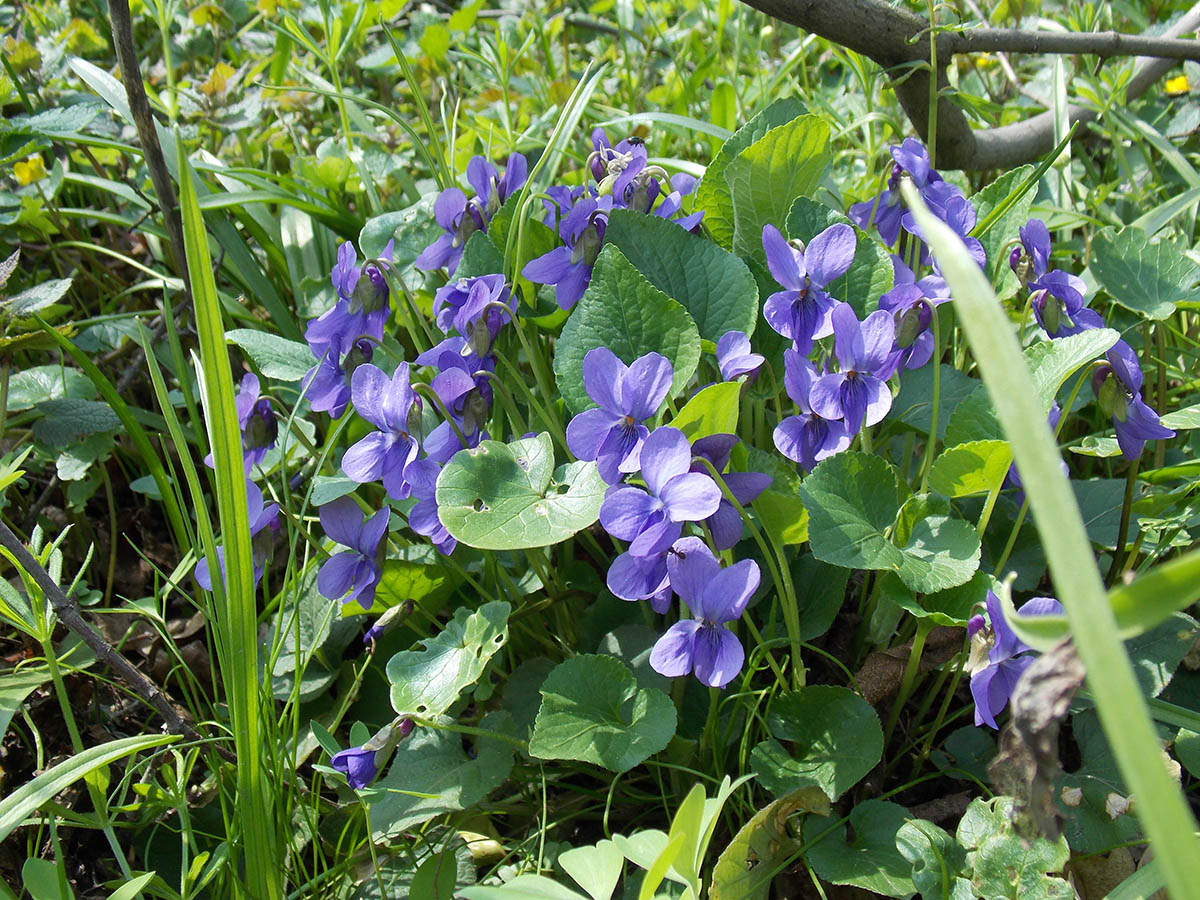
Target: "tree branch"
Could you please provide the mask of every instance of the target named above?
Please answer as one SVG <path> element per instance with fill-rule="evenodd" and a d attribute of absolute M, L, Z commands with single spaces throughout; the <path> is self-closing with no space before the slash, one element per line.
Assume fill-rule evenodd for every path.
<path fill-rule="evenodd" d="M 140 63 L 134 43 L 130 10 L 127 0 L 109 0 L 109 10 L 117 58 L 129 105 L 159 206 L 162 210 L 169 241 L 168 251 L 173 269 L 184 282 L 185 303 L 190 302 L 191 291 L 187 268 L 181 219 L 174 184 L 169 173 L 158 136 L 157 128 L 141 77 Z"/>
<path fill-rule="evenodd" d="M 862 54 L 892 72 L 895 95 L 919 135 L 928 142 L 930 33 L 927 20 L 878 0 L 742 0 L 751 7 Z M 1130 100 L 1141 95 L 1181 58 L 1200 59 L 1200 41 L 1176 39 L 1200 27 L 1200 3 L 1196 4 L 1159 38 L 1098 33 L 1058 33 L 1003 29 L 976 29 L 965 32 L 942 32 L 936 37 L 938 61 L 948 64 L 953 54 L 986 51 L 1093 53 L 1102 56 L 1143 54 L 1134 76 L 1125 92 Z M 939 95 L 936 158 L 938 166 L 971 170 L 1009 168 L 1033 160 L 1054 148 L 1054 112 L 1046 112 L 1016 124 L 974 131 L 960 108 L 949 99 L 950 87 L 943 67 L 937 74 Z M 1068 109 L 1068 123 L 1092 121 L 1096 111 L 1072 104 Z"/>
<path fill-rule="evenodd" d="M 95 654 L 97 659 L 114 671 L 128 686 L 159 713 L 164 720 L 168 731 L 196 740 L 201 738 L 190 724 L 187 715 L 164 692 L 111 647 L 85 620 L 77 604 L 66 595 L 7 525 L 0 521 L 0 544 L 12 553 L 19 564 L 40 588 L 61 622 L 81 638 Z"/>

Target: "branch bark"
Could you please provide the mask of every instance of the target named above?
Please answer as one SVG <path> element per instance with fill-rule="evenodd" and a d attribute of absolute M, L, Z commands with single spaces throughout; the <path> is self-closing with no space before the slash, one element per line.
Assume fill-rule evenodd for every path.
<path fill-rule="evenodd" d="M 77 604 L 67 596 L 6 524 L 0 521 L 0 545 L 10 551 L 18 563 L 40 588 L 61 622 L 81 638 L 95 654 L 98 660 L 109 667 L 136 693 L 159 713 L 164 720 L 168 731 L 196 740 L 201 737 L 190 724 L 186 715 L 164 692 L 105 641 L 84 618 Z"/>
<path fill-rule="evenodd" d="M 1088 53 L 1104 57 L 1137 54 L 1142 55 L 1126 95 L 1136 99 L 1180 59 L 1200 59 L 1200 40 L 1179 40 L 1180 36 L 1200 29 L 1200 3 L 1196 4 L 1159 38 L 1102 33 L 1060 33 L 1005 29 L 976 29 L 964 32 L 944 32 L 937 35 L 938 89 L 936 160 L 939 167 L 972 170 L 1010 168 L 1035 159 L 1054 148 L 1054 112 L 1046 112 L 1016 124 L 974 131 L 960 108 L 947 97 L 950 90 L 944 67 L 955 53 L 983 52 Z M 862 54 L 892 72 L 894 93 L 921 138 L 928 141 L 931 42 L 927 20 L 878 0 L 743 0 L 748 6 Z M 1085 123 L 1096 118 L 1096 111 L 1072 104 L 1068 109 L 1068 121 Z"/>
<path fill-rule="evenodd" d="M 158 137 L 157 128 L 141 77 L 140 63 L 134 43 L 130 10 L 127 0 L 109 0 L 109 10 L 117 58 L 130 109 L 159 205 L 162 211 L 169 240 L 168 250 L 175 273 L 184 281 L 185 304 L 190 303 L 191 292 L 187 268 L 181 219 L 175 190 Z"/>

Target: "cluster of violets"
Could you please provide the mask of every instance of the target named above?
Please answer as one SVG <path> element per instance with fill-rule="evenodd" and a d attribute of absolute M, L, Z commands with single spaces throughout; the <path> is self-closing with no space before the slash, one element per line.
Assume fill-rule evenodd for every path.
<path fill-rule="evenodd" d="M 1052 340 L 1105 326 L 1101 317 L 1086 305 L 1086 284 L 1078 277 L 1050 267 L 1051 244 L 1048 228 L 1042 220 L 1032 219 L 1019 230 L 1021 245 L 1013 249 L 1008 263 L 1030 292 L 1030 302 L 1039 325 Z M 1126 341 L 1119 339 L 1106 353 L 1106 362 L 1093 372 L 1092 387 L 1101 410 L 1111 418 L 1122 453 L 1127 460 L 1139 459 L 1147 441 L 1175 437 L 1175 432 L 1161 425 L 1159 414 L 1145 403 L 1141 395 L 1144 379 L 1136 353 Z"/>
<path fill-rule="evenodd" d="M 487 438 L 498 334 L 516 315 L 516 300 L 502 273 L 455 278 L 466 245 L 526 183 L 529 165 L 513 153 L 502 173 L 480 156 L 466 167 L 474 197 L 455 186 L 442 191 L 433 207 L 441 233 L 414 262 L 423 271 L 445 270 L 448 281 L 434 294 L 433 317 L 445 339 L 410 362 L 400 360 L 389 375 L 375 364 L 389 314 L 392 247 L 360 264 L 352 244 L 342 244 L 331 277 L 337 303 L 308 325 L 305 335 L 316 361 L 302 385 L 313 409 L 340 418 L 350 403 L 373 430 L 344 452 L 341 468 L 353 482 L 382 484 L 390 499 L 408 503 L 407 525 L 449 555 L 456 543 L 438 519 L 434 487 L 441 469 L 456 453 Z M 651 352 L 627 364 L 605 347 L 587 353 L 581 374 L 594 407 L 572 417 L 565 430 L 568 446 L 577 459 L 594 461 L 608 487 L 598 519 L 620 550 L 607 572 L 606 585 L 619 599 L 649 601 L 656 613 L 667 614 L 678 595 L 688 613 L 668 628 L 652 649 L 650 665 L 668 678 L 693 673 L 703 684 L 722 689 L 742 671 L 746 652 L 728 624 L 740 619 L 761 581 L 757 563 L 730 557 L 743 536 L 743 512 L 772 482 L 763 473 L 729 470 L 737 436 L 717 433 L 691 442 L 684 432 L 659 421 L 675 375 L 667 358 Z M 777 450 L 807 472 L 888 415 L 896 377 L 927 364 L 934 355 L 933 318 L 950 291 L 899 194 L 900 178 L 911 178 L 928 207 L 958 234 L 981 267 L 986 263 L 983 246 L 969 235 L 978 217 L 964 194 L 932 169 L 924 146 L 912 138 L 890 149 L 894 162 L 886 187 L 876 198 L 850 207 L 849 219 L 865 231 L 874 228 L 892 250 L 894 283 L 862 319 L 836 286 L 855 260 L 855 230 L 836 223 L 803 243 L 766 224 L 761 241 L 770 273 L 780 287 L 762 307 L 767 325 L 792 343 L 783 353 L 783 385 L 796 410 L 778 423 L 773 436 Z M 614 144 L 597 128 L 587 166 L 592 182 L 578 187 L 550 186 L 543 199 L 546 221 L 562 244 L 525 265 L 521 274 L 532 283 L 552 286 L 559 306 L 567 311 L 585 294 L 612 210 L 623 208 L 667 219 L 692 232 L 699 229 L 704 211 L 682 214 L 682 198 L 694 191 L 695 179 L 650 165 L 644 144 L 633 138 Z M 317 575 L 322 595 L 372 610 L 392 517 L 389 505 L 366 515 L 357 500 L 343 496 L 319 508 L 324 533 L 344 549 L 329 556 Z M 1087 306 L 1081 279 L 1051 268 L 1049 231 L 1035 218 L 1024 226 L 1009 262 L 1028 290 L 1037 321 L 1051 340 L 1103 324 Z M 970 635 L 988 654 L 977 653 L 971 681 L 977 723 L 993 726 L 1032 656 L 1004 621 L 998 600 L 989 592 L 987 614 L 971 620 Z M 1141 398 L 1142 375 L 1133 348 L 1119 340 L 1092 381 L 1099 403 L 1114 422 L 1122 451 L 1132 460 L 1148 441 L 1173 436 Z M 356 789 L 369 785 L 413 722 L 399 718 L 363 746 L 338 753 L 332 763 Z M 249 470 L 275 441 L 274 418 L 254 376 L 247 375 L 237 401 Z M 724 381 L 754 382 L 765 361 L 742 332 L 730 331 L 716 344 L 716 366 Z M 259 547 L 269 547 L 267 527 L 278 528 L 278 506 L 264 507 L 261 490 L 247 481 L 255 545 L 255 577 L 261 577 Z M 1038 597 L 1021 608 L 1027 615 L 1059 611 L 1056 601 Z M 392 617 L 385 614 L 367 634 L 368 643 L 380 635 Z M 439 424 L 425 431 L 427 400 Z M 197 580 L 210 580 L 208 560 L 197 567 Z"/>

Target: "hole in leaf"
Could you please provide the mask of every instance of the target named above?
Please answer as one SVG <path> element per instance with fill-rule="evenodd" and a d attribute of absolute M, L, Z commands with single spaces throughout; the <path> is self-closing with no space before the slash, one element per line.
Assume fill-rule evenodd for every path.
<path fill-rule="evenodd" d="M 476 498 L 473 504 L 473 509 L 477 512 L 481 512 L 488 511 L 489 507 L 485 504 L 482 498 Z"/>

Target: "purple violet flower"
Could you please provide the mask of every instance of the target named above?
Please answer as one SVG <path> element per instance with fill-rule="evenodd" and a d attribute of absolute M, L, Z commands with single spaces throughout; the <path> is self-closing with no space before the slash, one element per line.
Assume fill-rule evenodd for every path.
<path fill-rule="evenodd" d="M 667 677 L 680 677 L 693 671 L 702 684 L 721 689 L 739 673 L 744 661 L 744 650 L 736 636 L 723 625 L 740 618 L 760 581 L 760 572 L 754 560 L 743 560 L 723 570 L 714 555 L 699 538 L 687 537 L 676 542 L 668 555 L 667 564 L 671 587 L 687 605 L 695 618 L 678 621 L 654 644 L 650 658 L 651 668 Z"/>
<path fill-rule="evenodd" d="M 344 606 L 356 601 L 367 612 L 373 606 L 376 587 L 381 576 L 381 543 L 388 527 L 390 511 L 386 506 L 366 520 L 357 504 L 349 497 L 340 497 L 320 507 L 319 514 L 325 534 L 335 542 L 350 549 L 332 555 L 321 567 L 316 578 L 320 595 L 332 600 L 341 600 Z"/>
<path fill-rule="evenodd" d="M 631 485 L 615 485 L 609 488 L 600 511 L 600 522 L 612 536 L 630 542 L 629 552 L 636 556 L 649 556 L 662 552 L 681 536 L 683 522 L 704 520 L 717 511 L 722 495 L 714 481 L 707 475 L 690 471 L 692 452 L 688 438 L 678 429 L 663 426 L 648 436 L 641 450 L 641 471 L 647 490 Z"/>
<path fill-rule="evenodd" d="M 277 443 L 278 425 L 269 399 L 260 397 L 260 382 L 253 373 L 245 373 L 234 401 L 242 437 L 245 470 L 249 472 L 251 467 L 262 462 L 268 451 Z M 202 460 L 210 468 L 214 467 L 212 451 Z"/>
<path fill-rule="evenodd" d="M 246 484 L 254 579 L 254 585 L 256 589 L 263 576 L 274 538 L 280 527 L 278 504 L 274 503 L 264 506 L 264 499 L 261 489 L 248 479 Z M 197 563 L 194 573 L 197 582 L 204 590 L 213 591 L 210 560 L 206 557 Z M 216 549 L 217 565 L 224 581 L 224 547 L 219 545 Z"/>
<path fill-rule="evenodd" d="M 419 415 L 420 402 L 411 388 L 408 362 L 401 362 L 390 379 L 377 367 L 369 363 L 359 366 L 352 377 L 351 388 L 356 411 L 377 429 L 346 450 L 342 460 L 342 469 L 348 477 L 360 483 L 382 480 L 384 487 L 393 499 L 406 499 L 411 490 L 404 476 L 405 469 L 416 457 L 419 449 L 418 440 L 410 433 L 416 430 L 409 420 Z"/>
<path fill-rule="evenodd" d="M 757 472 L 724 472 L 730 461 L 730 452 L 739 440 L 734 434 L 715 434 L 698 439 L 692 447 L 692 457 L 702 457 L 711 463 L 739 504 L 744 508 L 754 501 L 773 481 L 771 476 Z M 722 495 L 717 511 L 703 521 L 712 536 L 713 546 L 718 550 L 732 549 L 741 539 L 743 532 L 743 520 L 735 505 Z M 691 471 L 707 475 L 708 470 L 701 462 L 692 464 Z"/>
<path fill-rule="evenodd" d="M 850 435 L 857 434 L 864 424 L 870 426 L 880 422 L 891 407 L 892 397 L 885 380 L 891 376 L 895 365 L 891 352 L 894 339 L 894 323 L 891 314 L 885 310 L 877 310 L 860 323 L 849 304 L 839 303 L 832 313 L 836 355 L 841 369 L 839 373 L 820 376 L 812 385 L 809 398 L 813 411 L 827 419 L 843 418 Z"/>
<path fill-rule="evenodd" d="M 1123 340 L 1118 340 L 1106 354 L 1107 364 L 1099 367 L 1092 375 L 1092 387 L 1102 411 L 1111 417 L 1123 456 L 1130 461 L 1139 458 L 1147 441 L 1172 438 L 1176 433 L 1161 424 L 1159 414 L 1144 402 L 1141 396 L 1143 376 L 1135 351 Z"/>
<path fill-rule="evenodd" d="M 856 241 L 853 229 L 840 223 L 831 226 L 813 238 L 806 247 L 798 249 L 786 240 L 775 226 L 768 224 L 763 227 L 762 240 L 770 273 L 785 290 L 771 295 L 764 304 L 763 313 L 768 323 L 776 332 L 792 340 L 795 348 L 804 355 L 811 350 L 813 340 L 832 333 L 831 314 L 836 301 L 825 290 L 828 284 L 846 274 L 853 260 Z"/>
<path fill-rule="evenodd" d="M 440 193 L 434 204 L 435 221 L 446 231 L 423 250 L 414 262 L 416 268 L 425 272 L 444 267 L 453 275 L 462 256 L 466 243 L 475 231 L 485 229 L 486 224 L 480 209 L 474 204 L 469 204 L 466 195 L 460 188 L 450 187 Z"/>
<path fill-rule="evenodd" d="M 440 520 L 437 513 L 438 508 L 436 500 L 436 482 L 442 466 L 430 459 L 420 459 L 409 465 L 407 475 L 412 488 L 412 494 L 418 501 L 410 510 L 408 516 L 409 527 L 415 532 L 429 538 L 441 554 L 447 556 L 452 554 L 457 545 L 456 539 L 452 537 Z"/>
<path fill-rule="evenodd" d="M 411 598 L 397 605 L 389 608 L 375 620 L 364 635 L 362 640 L 363 644 L 369 646 L 404 621 L 414 611 L 416 604 Z"/>
<path fill-rule="evenodd" d="M 600 252 L 607 223 L 607 215 L 611 207 L 611 198 L 582 197 L 559 222 L 559 234 L 565 244 L 526 263 L 521 274 L 531 282 L 556 286 L 556 300 L 560 308 L 570 310 L 584 293 L 590 280 L 593 266 Z"/>
<path fill-rule="evenodd" d="M 1050 269 L 1051 242 L 1048 229 L 1043 221 L 1033 218 L 1018 230 L 1022 246 L 1014 248 L 1009 258 L 1009 265 L 1031 292 L 1031 301 L 1037 321 L 1051 338 L 1062 337 L 1103 326 L 1103 321 L 1097 313 L 1086 306 L 1086 284 L 1080 277 L 1055 269 Z"/>
<path fill-rule="evenodd" d="M 314 411 L 327 411 L 334 420 L 342 416 L 352 397 L 350 384 L 354 371 L 361 365 L 371 361 L 375 344 L 365 337 L 355 340 L 346 354 L 342 352 L 342 336 L 338 335 L 336 342 L 330 344 L 327 351 L 317 364 L 308 370 L 302 382 L 302 391 Z"/>
<path fill-rule="evenodd" d="M 931 168 L 927 150 L 916 138 L 907 138 L 899 145 L 891 146 L 890 153 L 894 161 L 886 189 L 873 199 L 852 205 L 847 216 L 861 229 L 866 231 L 873 223 L 887 246 L 893 246 L 898 239 L 905 210 L 899 191 L 899 179 L 907 174 L 921 193 L 924 200 L 929 203 L 928 194 L 931 187 L 942 182 L 941 176 Z"/>
<path fill-rule="evenodd" d="M 915 369 L 923 367 L 933 355 L 934 341 L 930 327 L 937 306 L 951 299 L 947 285 L 940 276 L 930 275 L 917 280 L 911 269 L 893 254 L 894 288 L 880 297 L 879 308 L 892 313 L 895 325 L 895 336 L 893 348 L 893 368 Z"/>
<path fill-rule="evenodd" d="M 304 335 L 315 357 L 320 359 L 335 345 L 347 348 L 360 336 L 369 336 L 378 341 L 382 338 L 389 311 L 390 289 L 380 263 L 368 262 L 361 267 L 357 265 L 357 256 L 353 244 L 345 242 L 338 248 L 338 261 L 331 273 L 331 281 L 339 297 L 334 306 L 319 317 L 309 322 Z M 389 241 L 379 259 L 385 267 L 393 258 L 393 241 Z"/>
<path fill-rule="evenodd" d="M 510 320 L 516 309 L 516 299 L 510 293 L 502 273 L 452 281 L 436 291 L 432 312 L 438 327 L 447 335 L 454 329 L 469 342 L 479 355 L 486 355 L 503 325 Z"/>
<path fill-rule="evenodd" d="M 631 601 L 650 599 L 655 612 L 662 614 L 669 609 L 672 593 L 669 582 L 666 562 L 670 547 L 659 553 L 648 556 L 637 556 L 628 551 L 617 556 L 609 568 L 606 578 L 606 586 L 618 598 Z"/>
<path fill-rule="evenodd" d="M 528 163 L 521 153 L 514 153 L 509 156 L 503 177 L 500 177 L 491 162 L 481 156 L 472 157 L 467 166 L 467 179 L 476 192 L 474 201 L 485 220 L 489 222 L 508 197 L 524 186 L 528 176 Z"/>
<path fill-rule="evenodd" d="M 752 352 L 750 341 L 746 334 L 740 331 L 728 331 L 717 341 L 716 350 L 718 364 L 722 377 L 726 381 L 732 381 L 743 375 L 749 375 L 748 383 L 752 383 L 757 377 L 758 372 L 765 360 L 762 355 Z"/>
<path fill-rule="evenodd" d="M 639 471 L 641 448 L 650 431 L 642 422 L 654 416 L 670 391 L 673 375 L 671 363 L 659 353 L 648 353 L 627 366 L 608 348 L 598 346 L 587 353 L 582 366 L 585 387 L 590 398 L 598 404 L 598 408 L 586 410 L 573 417 L 567 426 L 566 435 L 568 446 L 578 459 L 596 461 L 601 476 L 608 484 L 615 484 L 626 474 Z"/>
<path fill-rule="evenodd" d="M 1007 705 L 1021 675 L 1033 662 L 1035 658 L 1031 648 L 1019 639 L 1005 620 L 1000 601 L 990 590 L 987 595 L 987 615 L 994 637 L 994 643 L 988 654 L 988 663 L 971 674 L 970 687 L 975 704 L 975 726 L 985 724 L 998 731 L 996 717 Z M 1061 614 L 1064 610 L 1059 602 L 1051 598 L 1037 597 L 1026 602 L 1018 612 L 1023 616 Z M 978 637 L 979 625 L 972 620 L 976 630 L 974 637 Z"/>
<path fill-rule="evenodd" d="M 353 747 L 339 752 L 332 757 L 330 763 L 331 767 L 345 775 L 351 788 L 358 790 L 366 789 L 375 779 L 400 741 L 407 737 L 413 730 L 415 724 L 411 719 L 406 718 L 387 726 L 360 747 Z"/>
<path fill-rule="evenodd" d="M 784 382 L 787 394 L 801 411 L 801 414 L 784 418 L 777 426 L 773 434 L 775 446 L 785 457 L 799 463 L 807 471 L 811 471 L 819 461 L 848 449 L 853 437 L 841 419 L 826 419 L 814 412 L 810 400 L 813 384 L 819 379 L 816 370 L 809 361 L 794 350 L 788 349 L 784 351 L 785 374 Z"/>

